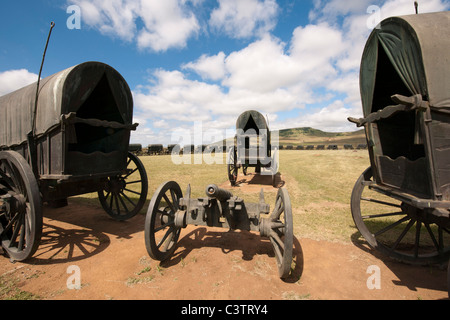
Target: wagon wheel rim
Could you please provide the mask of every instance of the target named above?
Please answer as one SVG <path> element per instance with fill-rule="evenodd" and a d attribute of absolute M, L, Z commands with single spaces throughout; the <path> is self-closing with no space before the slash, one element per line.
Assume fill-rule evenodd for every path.
<path fill-rule="evenodd" d="M 229 152 L 227 165 L 228 175 L 229 180 L 232 186 L 236 184 L 238 173 L 238 168 L 236 158 L 237 158 L 236 153 L 236 148 L 231 148 Z"/>
<path fill-rule="evenodd" d="M 450 230 L 420 217 L 423 213 L 422 211 L 371 189 L 370 185 L 375 184 L 371 166 L 361 174 L 352 191 L 351 202 L 352 216 L 356 226 L 370 247 L 381 252 L 386 255 L 399 261 L 412 264 L 423 265 L 435 263 L 441 263 L 448 260 L 450 256 Z M 412 213 L 417 211 L 420 215 Z"/>
<path fill-rule="evenodd" d="M 278 268 L 280 278 L 286 278 L 290 275 L 293 253 L 293 221 L 291 204 L 288 192 L 285 188 L 280 188 L 278 191 L 274 208 L 268 220 L 269 224 L 269 230 L 266 231 L 273 247 Z"/>
<path fill-rule="evenodd" d="M 24 158 L 18 153 L 11 151 L 0 152 L 0 229 L 0 239 L 2 246 L 12 261 L 24 261 L 33 255 L 36 251 L 40 242 L 42 231 L 42 207 L 38 184 L 36 179 L 30 167 Z"/>
<path fill-rule="evenodd" d="M 131 153 L 128 153 L 126 171 L 122 174 L 117 176 L 109 177 L 105 184 L 103 189 L 98 192 L 100 202 L 104 210 L 113 218 L 117 220 L 126 220 L 131 218 L 137 214 L 143 207 L 147 198 L 148 188 L 148 181 L 145 168 L 137 156 Z"/>
<path fill-rule="evenodd" d="M 172 255 L 176 248 L 181 229 L 175 225 L 175 216 L 179 208 L 179 201 L 183 196 L 180 186 L 175 181 L 170 181 L 162 184 L 155 192 L 151 200 L 147 213 L 145 223 L 145 241 L 147 252 L 153 259 L 161 261 L 167 260 Z"/>

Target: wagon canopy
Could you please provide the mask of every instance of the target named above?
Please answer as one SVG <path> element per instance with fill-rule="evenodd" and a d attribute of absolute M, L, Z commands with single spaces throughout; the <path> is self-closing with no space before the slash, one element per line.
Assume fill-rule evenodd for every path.
<path fill-rule="evenodd" d="M 450 45 L 449 27 L 450 17 L 450 12 L 431 13 L 387 18 L 376 28 L 371 33 L 365 47 L 362 59 L 360 73 L 360 86 L 364 117 L 391 104 L 391 95 L 398 94 L 409 96 L 418 94 L 422 95 L 423 100 L 427 100 L 432 108 L 443 110 L 450 109 L 450 63 L 449 59 Z"/>
<path fill-rule="evenodd" d="M 40 81 L 39 96 L 36 119 L 36 128 L 35 132 L 37 136 L 42 135 L 61 123 L 62 116 L 71 113 L 76 113 L 76 117 L 80 119 L 96 119 L 102 121 L 115 122 L 122 126 L 131 126 L 133 104 L 131 92 L 125 80 L 115 69 L 103 63 L 97 62 L 85 62 L 54 74 Z M 27 133 L 31 131 L 37 83 L 34 83 L 0 98 L 0 147 L 8 147 L 20 144 L 26 141 Z"/>
<path fill-rule="evenodd" d="M 256 130 L 256 134 L 259 134 L 260 129 L 261 130 L 266 130 L 266 133 L 269 132 L 269 129 L 266 121 L 263 115 L 257 111 L 253 110 L 249 110 L 242 113 L 238 118 L 236 122 L 236 129 L 240 129 L 244 131 L 245 132 L 250 129 Z"/>

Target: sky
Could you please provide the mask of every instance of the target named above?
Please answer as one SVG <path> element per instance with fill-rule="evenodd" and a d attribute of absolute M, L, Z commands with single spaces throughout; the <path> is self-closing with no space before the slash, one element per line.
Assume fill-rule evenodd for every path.
<path fill-rule="evenodd" d="M 353 131 L 357 128 L 346 120 L 348 116 L 358 117 L 362 115 L 359 87 L 359 66 L 365 43 L 371 31 L 384 18 L 415 13 L 413 0 L 147 0 L 20 0 L 2 2 L 0 16 L 0 96 L 37 81 L 41 60 L 51 21 L 55 21 L 42 73 L 42 78 L 86 61 L 100 61 L 113 67 L 125 78 L 132 92 L 134 101 L 133 122 L 139 123 L 137 130 L 132 132 L 130 142 L 144 145 L 187 142 L 199 134 L 204 143 L 210 143 L 234 135 L 236 118 L 244 111 L 254 109 L 266 115 L 271 130 L 305 127 L 311 127 L 331 132 Z M 419 13 L 450 10 L 450 0 L 419 0 Z"/>

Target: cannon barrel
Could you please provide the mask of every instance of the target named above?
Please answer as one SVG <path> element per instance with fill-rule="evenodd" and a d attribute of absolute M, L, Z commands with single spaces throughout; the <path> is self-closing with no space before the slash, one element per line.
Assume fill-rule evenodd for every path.
<path fill-rule="evenodd" d="M 215 184 L 211 184 L 207 186 L 206 191 L 206 195 L 211 198 L 215 198 L 220 201 L 225 201 L 233 197 L 233 195 L 230 191 L 220 188 L 216 185 Z"/>

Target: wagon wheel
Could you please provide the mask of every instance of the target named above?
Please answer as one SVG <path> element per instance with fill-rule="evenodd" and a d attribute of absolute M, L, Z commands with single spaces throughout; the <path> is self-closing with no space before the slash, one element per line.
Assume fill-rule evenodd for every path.
<path fill-rule="evenodd" d="M 35 177 L 29 165 L 21 155 L 12 151 L 2 151 L 0 154 L 0 241 L 2 246 L 13 261 L 22 261 L 32 256 L 38 248 L 42 232 L 42 204 L 38 185 Z"/>
<path fill-rule="evenodd" d="M 181 228 L 175 225 L 175 215 L 179 208 L 179 200 L 183 196 L 179 185 L 173 181 L 162 183 L 155 192 L 151 200 L 147 213 L 145 223 L 145 243 L 147 251 L 151 258 L 161 261 L 167 260 L 174 252 L 180 233 Z"/>
<path fill-rule="evenodd" d="M 238 174 L 238 168 L 237 161 L 236 148 L 234 147 L 235 148 L 230 148 L 228 155 L 228 162 L 227 166 L 228 176 L 230 182 L 233 187 L 236 183 L 237 178 Z"/>
<path fill-rule="evenodd" d="M 117 220 L 126 220 L 136 215 L 142 208 L 146 201 L 148 189 L 148 183 L 146 171 L 142 163 L 137 156 L 129 152 L 128 155 L 126 173 L 108 178 L 107 182 L 104 185 L 104 189 L 98 191 L 99 200 L 104 210 L 113 218 Z"/>
<path fill-rule="evenodd" d="M 415 264 L 423 264 L 439 263 L 447 260 L 450 255 L 450 231 L 446 228 L 426 220 L 427 215 L 421 210 L 405 203 L 383 195 L 369 187 L 374 184 L 371 166 L 364 171 L 355 184 L 351 198 L 351 208 L 353 219 L 359 231 L 371 247 L 394 259 L 404 262 Z"/>
<path fill-rule="evenodd" d="M 275 256 L 277 262 L 278 270 L 280 278 L 286 278 L 289 276 L 291 268 L 293 253 L 293 221 L 291 204 L 288 192 L 285 188 L 279 188 L 274 209 L 269 218 L 263 219 L 262 218 L 260 227 L 261 235 L 269 237 L 274 250 Z"/>

